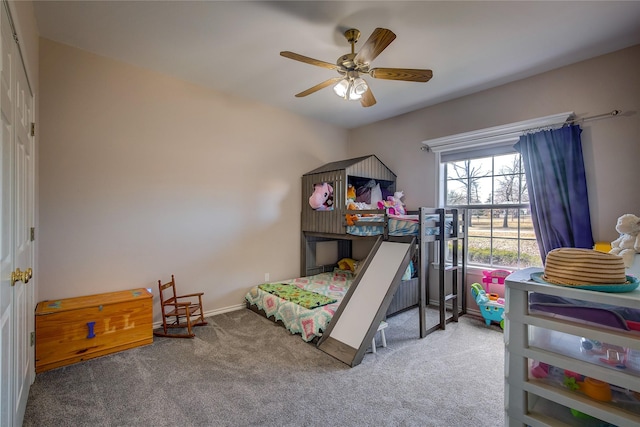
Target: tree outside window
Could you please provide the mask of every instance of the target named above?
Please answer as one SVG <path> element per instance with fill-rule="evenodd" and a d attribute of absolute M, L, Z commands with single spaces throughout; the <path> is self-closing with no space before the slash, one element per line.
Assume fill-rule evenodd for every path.
<path fill-rule="evenodd" d="M 495 267 L 522 268 L 532 266 L 542 266 L 531 219 L 525 175 L 519 153 L 509 154 L 467 159 L 444 163 L 446 177 L 445 182 L 446 208 L 467 208 L 467 255 L 469 264 Z"/>

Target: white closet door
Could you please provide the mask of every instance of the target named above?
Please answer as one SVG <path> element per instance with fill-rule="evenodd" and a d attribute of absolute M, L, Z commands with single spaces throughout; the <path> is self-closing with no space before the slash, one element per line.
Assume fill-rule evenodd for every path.
<path fill-rule="evenodd" d="M 30 342 L 30 334 L 33 329 L 34 297 L 33 282 L 12 281 L 12 273 L 19 269 L 23 271 L 33 267 L 33 247 L 30 237 L 30 230 L 34 222 L 34 142 L 30 132 L 34 102 L 13 36 L 6 11 L 3 6 L 0 10 L 0 156 L 0 186 L 1 190 L 0 203 L 0 363 L 0 426 L 18 426 L 22 424 L 29 388 L 34 376 L 33 361 L 33 348 Z"/>
<path fill-rule="evenodd" d="M 31 134 L 31 124 L 33 120 L 33 102 L 24 68 L 17 62 L 14 70 L 16 75 L 14 111 L 14 133 L 15 145 L 14 168 L 14 210 L 15 214 L 13 227 L 14 237 L 14 267 L 24 272 L 28 270 L 33 274 L 33 251 L 30 230 L 34 223 L 34 156 L 33 138 Z M 14 366 L 16 377 L 14 388 L 15 405 L 17 419 L 14 419 L 14 425 L 21 425 L 34 370 L 34 350 L 30 342 L 30 334 L 34 329 L 34 302 L 33 281 L 19 281 L 13 286 L 14 324 L 14 343 L 15 353 Z"/>
<path fill-rule="evenodd" d="M 1 184 L 0 213 L 1 217 L 0 254 L 0 375 L 0 425 L 12 427 L 15 410 L 13 393 L 14 383 L 13 354 L 14 320 L 13 289 L 11 281 L 11 274 L 14 270 L 13 235 L 13 218 L 14 208 L 13 204 L 14 144 L 13 111 L 14 86 L 12 73 L 14 57 L 13 55 L 12 36 L 4 8 L 0 9 L 1 18 L 0 25 L 1 34 L 0 73 L 0 83 L 1 157 L 1 165 L 2 169 L 0 174 Z"/>

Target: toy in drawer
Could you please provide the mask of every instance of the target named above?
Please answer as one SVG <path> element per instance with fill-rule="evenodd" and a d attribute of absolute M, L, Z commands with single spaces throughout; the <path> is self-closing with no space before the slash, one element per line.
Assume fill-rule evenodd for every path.
<path fill-rule="evenodd" d="M 35 319 L 36 338 L 35 357 L 36 373 L 143 345 L 153 343 L 152 324 L 152 294 L 148 289 L 137 289 L 73 298 L 39 302 L 36 308 Z"/>

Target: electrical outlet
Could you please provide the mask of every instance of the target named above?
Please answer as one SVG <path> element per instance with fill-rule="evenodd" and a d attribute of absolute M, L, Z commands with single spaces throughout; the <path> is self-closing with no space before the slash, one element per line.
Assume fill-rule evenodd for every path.
<path fill-rule="evenodd" d="M 265 273 L 264 276 L 265 283 L 266 281 L 267 283 L 270 279 L 270 275 L 269 273 Z"/>

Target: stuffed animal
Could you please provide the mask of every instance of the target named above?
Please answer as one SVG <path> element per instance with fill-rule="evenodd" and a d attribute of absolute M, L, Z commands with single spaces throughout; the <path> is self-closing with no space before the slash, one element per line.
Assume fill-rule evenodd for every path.
<path fill-rule="evenodd" d="M 333 189 L 331 185 L 325 182 L 314 185 L 314 190 L 313 194 L 309 197 L 309 203 L 312 208 L 316 210 L 327 210 L 332 209 L 333 201 Z"/>
<path fill-rule="evenodd" d="M 357 220 L 358 220 L 359 216 L 358 214 L 346 214 L 345 217 L 347 225 L 352 226 L 354 225 Z M 347 205 L 347 210 L 356 210 L 359 208 L 358 207 L 355 203 L 351 202 Z"/>
<path fill-rule="evenodd" d="M 349 183 L 347 190 L 347 200 L 349 200 L 355 202 L 356 198 L 356 190 L 354 186 L 350 184 Z"/>
<path fill-rule="evenodd" d="M 381 201 L 377 204 L 378 209 L 386 209 L 388 215 L 405 215 L 406 211 L 402 202 L 400 199 L 404 194 L 401 192 L 397 192 L 392 196 L 388 196 L 387 200 Z"/>
<path fill-rule="evenodd" d="M 338 268 L 342 270 L 349 270 L 353 272 L 355 272 L 355 271 L 357 267 L 358 261 L 355 260 L 350 258 L 344 258 L 339 261 L 338 262 Z"/>
<path fill-rule="evenodd" d="M 404 195 L 403 191 L 396 191 L 393 197 L 396 203 L 396 210 L 399 212 L 397 213 L 402 215 L 406 214 L 405 204 L 404 204 L 401 199 L 405 196 Z"/>
<path fill-rule="evenodd" d="M 608 252 L 622 257 L 624 261 L 625 267 L 629 268 L 633 266 L 635 254 L 640 252 L 640 218 L 632 214 L 625 214 L 617 219 L 616 229 L 621 235 L 611 243 L 612 249 Z"/>

